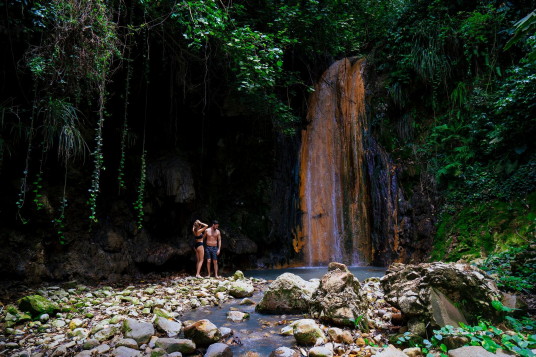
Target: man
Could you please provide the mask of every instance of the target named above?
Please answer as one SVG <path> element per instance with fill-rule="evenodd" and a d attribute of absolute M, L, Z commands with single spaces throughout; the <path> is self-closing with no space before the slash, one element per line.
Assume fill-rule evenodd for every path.
<path fill-rule="evenodd" d="M 211 261 L 214 265 L 214 269 L 215 277 L 219 279 L 218 272 L 218 266 L 217 262 L 219 253 L 220 255 L 221 241 L 221 234 L 219 230 L 219 221 L 213 221 L 211 227 L 205 230 L 206 237 L 205 248 L 205 256 L 207 260 L 208 277 L 212 276 L 211 275 Z"/>

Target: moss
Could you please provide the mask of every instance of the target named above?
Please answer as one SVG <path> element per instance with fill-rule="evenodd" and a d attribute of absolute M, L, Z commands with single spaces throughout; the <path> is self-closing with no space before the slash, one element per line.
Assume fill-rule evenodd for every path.
<path fill-rule="evenodd" d="M 536 191 L 524 198 L 508 202 L 498 200 L 479 203 L 468 206 L 457 212 L 445 212 L 442 216 L 438 227 L 431 258 L 433 260 L 442 260 L 455 261 L 461 259 L 469 259 L 488 255 L 492 253 L 504 251 L 510 247 L 516 247 L 524 245 L 534 240 L 536 216 Z"/>
<path fill-rule="evenodd" d="M 56 303 L 49 300 L 39 295 L 30 295 L 32 296 L 27 296 L 23 298 L 19 301 L 19 306 L 21 310 L 28 312 L 35 316 L 40 315 L 45 313 L 52 314 L 60 310 L 60 307 Z"/>

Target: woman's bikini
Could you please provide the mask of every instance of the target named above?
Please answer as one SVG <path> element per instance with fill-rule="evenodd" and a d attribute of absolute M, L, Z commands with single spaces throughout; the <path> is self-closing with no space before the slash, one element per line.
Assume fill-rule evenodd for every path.
<path fill-rule="evenodd" d="M 198 236 L 194 236 L 195 240 L 196 240 L 195 244 L 195 248 L 196 250 L 199 246 L 203 246 L 204 245 L 202 241 L 198 241 L 198 240 L 203 238 L 203 232 L 202 234 Z"/>

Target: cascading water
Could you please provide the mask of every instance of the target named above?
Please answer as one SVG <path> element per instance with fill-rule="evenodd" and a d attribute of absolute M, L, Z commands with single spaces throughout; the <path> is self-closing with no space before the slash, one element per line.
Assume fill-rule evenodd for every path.
<path fill-rule="evenodd" d="M 310 99 L 307 117 L 309 125 L 302 133 L 302 143 L 300 157 L 300 201 L 301 223 L 293 242 L 295 251 L 303 251 L 305 263 L 310 266 L 327 264 L 331 261 L 337 261 L 349 264 L 369 263 L 372 258 L 370 223 L 367 207 L 370 200 L 366 187 L 365 157 L 363 147 L 363 133 L 366 127 L 364 96 L 365 91 L 361 72 L 363 60 L 353 63 L 348 59 L 343 59 L 333 64 L 323 75 Z"/>

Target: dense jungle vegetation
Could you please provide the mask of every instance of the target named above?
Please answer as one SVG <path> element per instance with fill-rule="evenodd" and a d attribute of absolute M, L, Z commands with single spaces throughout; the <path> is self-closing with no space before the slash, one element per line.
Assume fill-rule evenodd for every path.
<path fill-rule="evenodd" d="M 89 230 L 107 219 L 101 208 L 113 197 L 123 197 L 140 230 L 147 212 L 147 160 L 167 150 L 191 151 L 200 163 L 193 168 L 198 171 L 209 170 L 215 157 L 207 154 L 211 131 L 244 125 L 246 135 L 236 140 L 297 140 L 304 123 L 307 96 L 322 72 L 335 60 L 346 56 L 366 57 L 370 128 L 402 169 L 404 186 L 408 192 L 417 183 L 438 194 L 439 221 L 432 259 L 458 259 L 533 244 L 536 227 L 536 144 L 536 18 L 534 1 L 360 0 L 265 0 L 243 1 L 184 0 L 176 1 L 127 0 L 55 1 L 10 0 L 0 3 L 1 76 L 0 101 L 0 134 L 1 220 L 6 227 L 39 227 L 60 244 L 69 243 L 68 224 L 76 224 Z M 266 209 L 270 182 L 261 181 L 249 192 L 251 210 Z M 249 169 L 269 174 L 274 167 L 250 160 Z M 208 187 L 205 199 L 210 200 L 226 186 Z M 228 155 L 248 155 L 230 151 Z"/>

